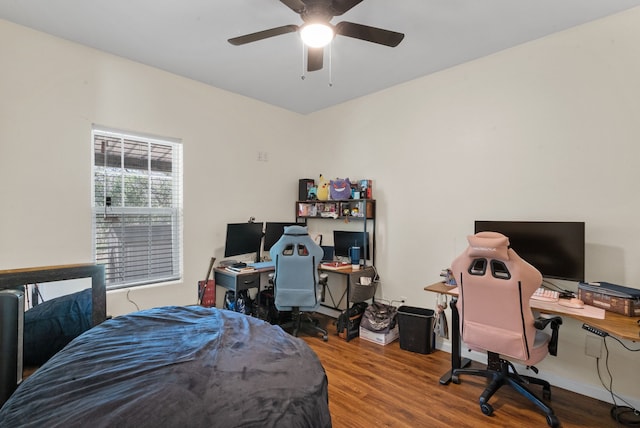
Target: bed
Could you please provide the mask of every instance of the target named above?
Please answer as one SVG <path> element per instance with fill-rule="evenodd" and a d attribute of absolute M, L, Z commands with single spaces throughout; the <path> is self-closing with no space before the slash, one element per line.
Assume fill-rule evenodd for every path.
<path fill-rule="evenodd" d="M 141 311 L 109 320 L 83 333 L 50 359 L 22 383 L 0 410 L 0 419 L 3 427 L 160 427 L 331 427 L 331 420 L 328 407 L 328 385 L 325 371 L 314 352 L 304 342 L 261 320 L 230 311 L 196 306 L 171 306 Z"/>

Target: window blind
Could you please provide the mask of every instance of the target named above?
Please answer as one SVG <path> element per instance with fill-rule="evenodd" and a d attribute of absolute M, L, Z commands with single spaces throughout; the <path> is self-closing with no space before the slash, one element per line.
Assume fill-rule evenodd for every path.
<path fill-rule="evenodd" d="M 181 278 L 182 202 L 182 145 L 177 142 L 93 128 L 93 206 L 95 262 L 105 266 L 107 288 L 114 288 L 175 280 Z"/>

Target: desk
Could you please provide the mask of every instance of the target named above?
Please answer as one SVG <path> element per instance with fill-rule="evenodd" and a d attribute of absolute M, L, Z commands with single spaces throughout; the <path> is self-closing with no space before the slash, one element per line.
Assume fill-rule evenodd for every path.
<path fill-rule="evenodd" d="M 332 274 L 337 274 L 344 278 L 346 284 L 345 289 L 336 303 L 330 289 L 327 284 L 327 290 L 331 301 L 331 305 L 324 303 L 326 299 L 326 294 L 321 302 L 322 306 L 339 311 L 346 309 L 341 307 L 341 304 L 346 301 L 346 308 L 352 302 L 359 302 L 367 300 L 373 297 L 375 290 L 374 280 L 376 275 L 376 271 L 374 267 L 370 266 L 364 266 L 357 270 L 352 270 L 351 267 L 338 270 L 319 268 L 322 273 Z M 371 278 L 371 290 L 368 292 L 363 290 L 366 286 L 358 286 L 361 277 L 367 277 Z"/>
<path fill-rule="evenodd" d="M 567 316 L 597 328 L 619 338 L 626 339 L 634 342 L 640 340 L 640 327 L 638 324 L 639 317 L 629 317 L 616 313 L 605 311 L 605 319 L 600 319 L 582 316 L 554 310 L 534 308 L 540 312 L 563 316 Z M 434 292 L 451 296 L 452 298 L 450 305 L 452 312 L 452 350 L 451 354 L 452 362 L 452 369 L 440 378 L 440 384 L 446 384 L 450 382 L 453 369 L 464 367 L 470 363 L 470 360 L 461 358 L 459 323 L 460 322 L 456 304 L 458 295 L 451 291 L 456 287 L 448 286 L 442 282 L 438 282 L 424 287 L 424 291 Z"/>
<path fill-rule="evenodd" d="M 214 269 L 214 278 L 216 286 L 220 286 L 228 290 L 234 291 L 234 296 L 237 298 L 239 291 L 246 290 L 253 288 L 257 288 L 258 292 L 260 291 L 260 281 L 262 273 L 269 273 L 274 271 L 274 267 L 272 266 L 267 267 L 245 272 L 232 272 L 222 267 L 218 267 Z M 238 310 L 237 304 L 234 310 Z"/>
<path fill-rule="evenodd" d="M 268 266 L 251 271 L 243 272 L 232 272 L 221 267 L 214 268 L 214 274 L 215 284 L 229 290 L 233 290 L 236 297 L 239 291 L 253 288 L 257 288 L 259 293 L 261 286 L 261 274 L 275 272 L 275 266 Z M 345 290 L 336 302 L 331 292 L 328 288 L 331 305 L 325 304 L 323 299 L 322 305 L 331 309 L 338 310 L 342 310 L 340 306 L 346 298 L 347 305 L 351 302 L 352 296 L 351 288 L 359 282 L 359 278 L 365 276 L 373 279 L 377 273 L 372 266 L 367 266 L 357 270 L 353 270 L 349 268 L 338 270 L 318 268 L 320 272 L 325 273 L 337 274 L 345 278 L 346 282 Z M 373 280 L 371 287 L 374 287 Z"/>

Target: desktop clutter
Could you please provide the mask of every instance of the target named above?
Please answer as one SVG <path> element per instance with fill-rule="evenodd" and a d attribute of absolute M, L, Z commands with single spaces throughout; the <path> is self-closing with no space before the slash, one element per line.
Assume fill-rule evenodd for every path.
<path fill-rule="evenodd" d="M 530 298 L 538 301 L 556 303 L 561 306 L 573 309 L 582 309 L 587 305 L 630 317 L 636 317 L 640 316 L 640 290 L 638 289 L 615 284 L 604 281 L 597 281 L 595 282 L 579 282 L 577 293 L 569 290 L 556 290 L 541 286 L 534 293 Z M 443 283 L 452 287 L 457 286 L 456 281 L 450 269 L 442 269 L 440 276 L 444 278 Z"/>
<path fill-rule="evenodd" d="M 296 257 L 308 255 L 313 249 L 313 256 L 320 266 L 319 285 L 322 289 L 321 302 L 325 302 L 325 294 L 329 307 L 337 309 L 339 299 L 335 300 L 326 284 L 328 275 L 326 271 L 335 271 L 345 278 L 350 285 L 351 294 L 349 298 L 350 302 L 362 301 L 373 298 L 375 291 L 374 279 L 377 275 L 374 267 L 366 264 L 373 252 L 368 243 L 368 233 L 356 231 L 333 230 L 333 246 L 322 246 L 322 235 L 317 235 L 315 240 L 308 236 L 308 231 L 304 223 L 283 222 L 257 222 L 252 216 L 247 223 L 228 223 L 227 229 L 224 255 L 225 259 L 219 262 L 215 270 L 215 284 L 226 289 L 223 301 L 223 308 L 255 316 L 274 324 L 279 324 L 291 317 L 288 311 L 280 311 L 275 308 L 277 299 L 274 283 L 274 273 L 277 267 L 271 251 L 285 235 L 301 237 L 303 231 L 306 240 L 300 251 L 290 254 Z M 200 305 L 212 305 L 215 301 L 215 295 L 208 299 L 207 291 L 215 289 L 209 277 L 214 259 L 212 257 L 206 279 L 199 282 Z M 262 273 L 270 277 L 269 284 L 261 284 Z M 236 256 L 241 256 L 245 261 L 232 259 Z M 288 230 L 294 235 L 286 235 Z M 262 254 L 270 255 L 263 259 Z M 246 260 L 249 256 L 253 260 Z"/>
<path fill-rule="evenodd" d="M 574 309 L 582 309 L 585 305 L 584 301 L 579 298 L 573 292 L 566 290 L 559 291 L 540 286 L 531 297 L 531 299 L 546 302 L 557 303 L 558 305 Z M 452 272 L 451 269 L 442 269 L 440 276 L 445 278 L 443 282 L 447 285 L 456 288 L 457 284 Z M 444 313 L 444 307 L 439 304 L 439 311 Z"/>
<path fill-rule="evenodd" d="M 603 281 L 596 282 L 580 282 L 578 286 L 578 299 L 582 300 L 586 304 L 607 310 L 616 313 L 631 317 L 635 317 L 640 316 L 640 290 Z"/>
<path fill-rule="evenodd" d="M 224 297 L 224 308 L 259 317 L 272 323 L 280 324 L 288 311 L 279 311 L 275 308 L 288 305 L 278 305 L 285 294 L 284 279 L 295 274 L 285 272 L 284 264 L 293 266 L 289 272 L 293 272 L 310 258 L 319 263 L 319 279 L 314 279 L 319 291 L 316 303 L 339 312 L 343 309 L 346 295 L 347 308 L 351 311 L 344 326 L 350 330 L 349 337 L 355 332 L 359 332 L 359 316 L 364 314 L 366 307 L 362 302 L 373 299 L 377 278 L 374 262 L 375 201 L 372 197 L 372 179 L 354 180 L 347 178 L 330 179 L 320 174 L 318 179 L 300 179 L 295 218 L 293 222 L 256 222 L 254 217 L 250 217 L 247 223 L 228 223 L 224 251 L 225 260 L 221 261 L 214 270 L 215 285 L 226 289 Z M 340 219 L 346 223 L 359 221 L 363 228 L 356 224 L 346 230 L 333 226 L 333 242 L 329 245 L 322 245 L 322 235 L 318 233 L 311 243 L 307 227 L 309 223 L 314 224 L 315 219 L 327 218 Z M 326 282 L 329 275 L 347 284 L 345 294 L 333 296 L 336 287 L 329 287 Z M 212 302 L 211 296 L 206 294 L 208 275 L 205 280 L 200 282 L 199 294 L 201 304 Z M 301 312 L 312 312 L 316 309 L 305 301 L 304 305 L 296 307 Z M 283 240 L 294 242 L 292 249 L 276 247 Z M 263 279 L 270 277 L 269 286 Z M 300 243 L 301 238 L 306 240 L 305 244 Z M 278 249 L 274 255 L 272 246 Z M 321 252 L 316 257 L 316 248 Z"/>

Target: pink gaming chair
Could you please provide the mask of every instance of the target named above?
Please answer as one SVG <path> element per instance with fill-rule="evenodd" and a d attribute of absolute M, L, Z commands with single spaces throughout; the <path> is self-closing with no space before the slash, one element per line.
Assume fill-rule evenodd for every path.
<path fill-rule="evenodd" d="M 526 386 L 532 384 L 542 385 L 544 399 L 550 399 L 550 384 L 546 381 L 528 376 L 518 374 L 514 366 L 506 358 L 517 360 L 537 373 L 537 369 L 533 365 L 539 362 L 549 354 L 556 355 L 558 329 L 562 321 L 560 317 L 534 319 L 529 303 L 530 297 L 542 283 L 542 277 L 538 270 L 518 256 L 514 250 L 509 248 L 509 239 L 497 232 L 481 232 L 468 237 L 469 247 L 453 261 L 452 267 L 459 289 L 458 309 L 460 316 L 460 332 L 463 343 L 472 350 L 488 352 L 488 361 L 486 369 L 455 369 L 452 374 L 453 383 L 459 383 L 459 375 L 484 376 L 490 381 L 479 400 L 483 414 L 490 415 L 494 412 L 488 401 L 502 385 L 510 385 L 534 403 L 545 413 L 549 426 L 558 427 L 560 422 L 551 409 Z M 542 331 L 550 323 L 553 335 Z"/>

